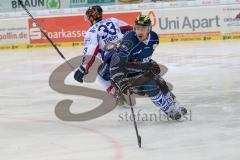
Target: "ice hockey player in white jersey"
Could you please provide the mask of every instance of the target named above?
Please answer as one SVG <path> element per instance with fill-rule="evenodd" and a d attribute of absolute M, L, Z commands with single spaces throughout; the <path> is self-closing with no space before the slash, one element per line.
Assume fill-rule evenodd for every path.
<path fill-rule="evenodd" d="M 75 72 L 74 76 L 75 80 L 82 83 L 84 76 L 89 73 L 88 72 L 90 68 L 93 64 L 96 58 L 97 57 L 104 61 L 105 56 L 106 52 L 104 47 L 110 42 L 114 43 L 115 42 L 122 39 L 125 32 L 131 30 L 132 30 L 132 26 L 131 26 L 124 22 L 115 18 L 110 18 L 104 19 L 102 18 L 103 12 L 102 8 L 100 6 L 96 5 L 97 6 L 92 6 L 87 9 L 85 15 L 87 20 L 91 23 L 91 27 L 88 30 L 84 38 L 84 45 L 83 49 L 84 57 L 82 62 L 78 69 Z M 111 84 L 110 80 L 102 78 L 101 76 L 97 75 L 96 82 L 106 91 L 111 94 L 114 94 L 114 89 Z"/>

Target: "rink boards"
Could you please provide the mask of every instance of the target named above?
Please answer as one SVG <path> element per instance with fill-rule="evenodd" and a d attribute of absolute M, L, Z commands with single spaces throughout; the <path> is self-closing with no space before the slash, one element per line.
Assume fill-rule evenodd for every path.
<path fill-rule="evenodd" d="M 197 7 L 175 8 L 169 8 L 149 10 L 112 13 L 103 15 L 105 18 L 110 17 L 114 17 L 122 20 L 132 25 L 137 15 L 142 14 L 148 14 L 152 20 L 153 30 L 157 32 L 160 38 L 160 42 L 170 42 L 193 41 L 225 40 L 232 39 L 240 39 L 240 4 L 235 4 L 233 5 L 203 6 Z M 43 48 L 50 47 L 50 46 L 46 38 L 41 34 L 40 30 L 33 22 L 30 18 L 20 18 L 16 19 L 0 19 L 0 50 L 8 49 Z M 65 15 L 61 16 L 41 17 L 36 18 L 48 35 L 59 47 L 78 46 L 82 45 L 84 36 L 89 26 L 89 25 L 84 19 L 83 15 Z"/>

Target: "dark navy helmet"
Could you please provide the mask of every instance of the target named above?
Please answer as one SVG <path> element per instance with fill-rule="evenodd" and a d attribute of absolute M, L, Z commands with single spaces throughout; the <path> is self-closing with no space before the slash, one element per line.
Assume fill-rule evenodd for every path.
<path fill-rule="evenodd" d="M 147 15 L 139 15 L 136 19 L 135 21 L 135 25 L 150 26 L 151 26 L 151 20 L 149 16 Z"/>

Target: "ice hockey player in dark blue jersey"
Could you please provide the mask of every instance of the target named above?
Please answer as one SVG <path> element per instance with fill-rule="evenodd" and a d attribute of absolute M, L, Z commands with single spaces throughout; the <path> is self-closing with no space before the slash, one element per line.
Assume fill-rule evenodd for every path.
<path fill-rule="evenodd" d="M 114 44 L 109 43 L 105 48 L 107 48 L 107 49 L 104 50 L 110 50 L 106 55 L 104 58 L 104 64 L 99 69 L 100 74 L 103 78 L 107 80 L 110 79 L 109 71 L 109 67 L 111 59 L 113 55 L 120 51 L 123 52 L 128 55 L 128 61 L 131 62 L 150 62 L 148 61 L 154 62 L 151 58 L 154 50 L 157 46 L 159 44 L 159 40 L 158 35 L 154 32 L 152 31 L 151 22 L 149 16 L 145 16 L 139 15 L 135 21 L 134 30 L 130 31 L 126 34 L 124 36 L 122 40 L 120 45 Z M 107 47 L 113 48 L 115 48 L 111 50 Z M 116 45 L 114 46 L 111 45 Z"/>
<path fill-rule="evenodd" d="M 183 107 L 178 106 L 176 102 L 175 97 L 170 91 L 167 86 L 165 80 L 159 75 L 160 69 L 157 63 L 151 58 L 155 48 L 156 48 L 159 43 L 159 39 L 157 34 L 152 30 L 151 21 L 149 17 L 144 15 L 139 15 L 135 21 L 134 29 L 127 34 L 123 39 L 121 43 L 118 48 L 113 50 L 108 54 L 109 58 L 105 60 L 106 64 L 110 64 L 110 75 L 107 75 L 111 78 L 112 82 L 118 86 L 123 94 L 127 94 L 127 90 L 132 89 L 134 93 L 142 95 L 146 95 L 151 98 L 152 102 L 164 112 L 171 118 L 175 120 L 180 120 L 181 116 L 187 113 L 187 110 Z"/>

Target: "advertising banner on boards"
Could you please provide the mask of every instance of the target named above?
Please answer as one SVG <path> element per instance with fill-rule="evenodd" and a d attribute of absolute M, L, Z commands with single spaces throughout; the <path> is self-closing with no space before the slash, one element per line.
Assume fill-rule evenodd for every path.
<path fill-rule="evenodd" d="M 86 21 L 85 20 L 83 15 L 79 15 L 77 16 L 73 16 L 55 17 L 37 18 L 37 20 L 41 26 L 42 26 L 50 38 L 55 42 L 76 42 L 83 41 L 84 36 L 86 32 L 90 26 L 90 24 Z M 28 22 L 29 24 L 29 30 L 30 42 L 33 43 L 46 43 L 48 42 L 46 38 L 42 35 L 39 28 L 35 25 L 31 19 L 30 18 Z M 135 19 L 140 13 L 141 12 L 132 12 L 130 13 L 118 13 L 108 14 L 104 15 L 104 18 L 113 17 L 117 18 L 126 22 L 130 24 L 133 24 Z"/>
<path fill-rule="evenodd" d="M 0 31 L 0 44 L 25 44 L 29 43 L 29 36 L 28 32 L 27 19 L 19 19 L 12 21 L 14 20 L 8 19 L 3 19 L 5 20 L 1 20 Z"/>

